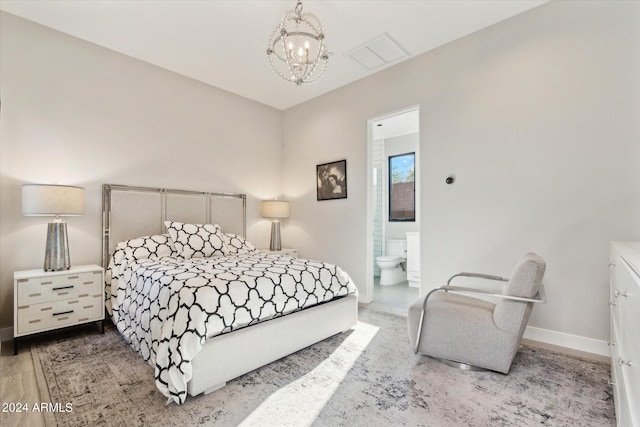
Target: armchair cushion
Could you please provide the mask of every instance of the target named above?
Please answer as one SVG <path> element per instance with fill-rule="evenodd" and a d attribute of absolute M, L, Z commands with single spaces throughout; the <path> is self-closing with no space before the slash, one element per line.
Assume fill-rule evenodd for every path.
<path fill-rule="evenodd" d="M 505 287 L 504 293 L 508 295 L 521 297 L 532 298 L 538 293 L 545 270 L 546 266 L 544 261 L 537 255 L 532 253 L 528 253 L 522 259 L 516 267 L 508 283 Z M 519 333 L 523 319 L 525 319 L 525 324 L 532 306 L 514 301 L 500 301 L 496 306 L 493 315 L 493 320 L 498 328 L 514 333 Z"/>
<path fill-rule="evenodd" d="M 514 347 L 517 336 L 497 328 L 493 321 L 493 313 L 495 305 L 484 300 L 448 292 L 438 292 L 430 297 L 423 324 L 422 335 L 419 352 L 432 356 L 483 367 L 501 372 L 508 372 L 512 357 L 512 352 L 508 350 Z M 413 348 L 417 336 L 423 300 L 419 299 L 409 307 L 408 317 L 409 333 Z"/>
<path fill-rule="evenodd" d="M 534 301 L 526 300 L 501 299 L 494 303 L 481 299 L 455 293 L 456 287 L 458 291 L 465 291 L 464 287 L 444 286 L 431 291 L 426 297 L 418 300 L 410 306 L 408 314 L 409 335 L 414 349 L 418 352 L 439 358 L 505 373 L 509 371 L 512 361 L 516 353 L 533 306 Z M 504 290 L 504 295 L 512 297 L 532 299 L 542 289 L 541 282 L 546 268 L 543 260 L 535 254 L 529 253 L 524 256 L 515 269 Z M 461 273 L 452 277 L 460 276 L 483 277 L 477 274 Z M 494 280 L 505 280 L 495 275 Z M 416 349 L 416 341 L 420 343 Z"/>

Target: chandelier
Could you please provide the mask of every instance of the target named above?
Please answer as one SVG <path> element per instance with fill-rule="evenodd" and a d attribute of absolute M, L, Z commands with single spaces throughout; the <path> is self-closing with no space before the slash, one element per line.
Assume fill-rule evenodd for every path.
<path fill-rule="evenodd" d="M 269 61 L 275 72 L 285 80 L 300 85 L 314 82 L 322 75 L 326 68 L 329 56 L 324 41 L 324 35 L 321 22 L 315 15 L 308 13 L 302 13 L 302 2 L 298 0 L 294 10 L 286 12 L 280 24 L 274 31 L 270 38 L 267 50 Z"/>

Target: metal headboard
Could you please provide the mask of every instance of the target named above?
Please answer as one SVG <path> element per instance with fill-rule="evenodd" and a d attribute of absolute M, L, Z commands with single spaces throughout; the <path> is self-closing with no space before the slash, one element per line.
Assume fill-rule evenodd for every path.
<path fill-rule="evenodd" d="M 224 232 L 234 233 L 246 237 L 246 194 L 192 191 L 107 184 L 103 184 L 103 239 L 102 260 L 104 268 L 108 268 L 109 258 L 119 242 L 142 236 L 166 233 L 164 221 L 169 220 L 190 223 L 212 223 L 219 224 Z"/>

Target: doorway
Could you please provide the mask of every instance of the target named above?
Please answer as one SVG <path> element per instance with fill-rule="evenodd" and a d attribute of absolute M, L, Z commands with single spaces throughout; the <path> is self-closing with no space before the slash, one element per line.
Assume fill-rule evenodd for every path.
<path fill-rule="evenodd" d="M 384 256 L 394 256 L 398 254 L 398 247 L 407 248 L 407 235 L 412 239 L 419 239 L 420 226 L 419 203 L 419 149 L 419 106 L 414 106 L 403 110 L 390 113 L 368 120 L 368 130 L 367 153 L 368 157 L 367 226 L 367 294 L 364 300 L 384 310 L 406 315 L 407 307 L 419 296 L 419 281 L 408 281 L 413 275 L 407 275 L 407 255 L 402 253 L 403 259 L 393 273 L 380 270 L 390 266 L 378 261 Z"/>

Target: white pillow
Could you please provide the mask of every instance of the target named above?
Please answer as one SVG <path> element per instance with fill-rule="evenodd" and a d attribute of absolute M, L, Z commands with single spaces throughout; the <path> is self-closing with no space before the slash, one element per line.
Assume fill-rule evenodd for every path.
<path fill-rule="evenodd" d="M 222 236 L 230 254 L 246 254 L 258 251 L 257 250 L 254 245 L 247 240 L 241 236 L 236 234 L 230 233 L 222 233 Z"/>
<path fill-rule="evenodd" d="M 223 239 L 219 225 L 215 224 L 188 224 L 171 221 L 164 221 L 173 242 L 178 255 L 186 259 L 202 257 L 222 256 L 227 255 L 229 251 Z"/>
<path fill-rule="evenodd" d="M 175 247 L 169 235 L 155 235 L 139 237 L 118 243 L 111 258 L 118 264 L 124 260 L 129 261 L 147 259 L 151 258 L 156 259 L 167 256 L 172 256 L 176 255 Z"/>

